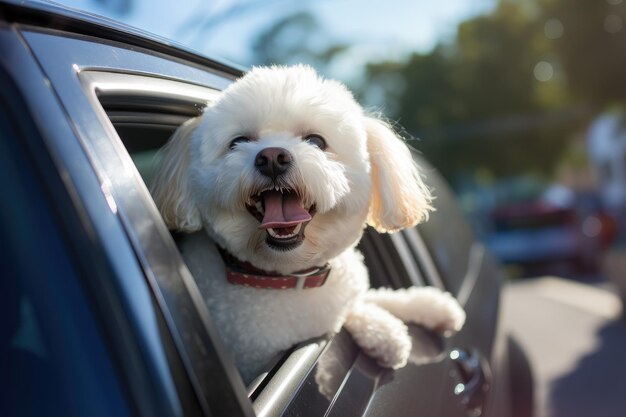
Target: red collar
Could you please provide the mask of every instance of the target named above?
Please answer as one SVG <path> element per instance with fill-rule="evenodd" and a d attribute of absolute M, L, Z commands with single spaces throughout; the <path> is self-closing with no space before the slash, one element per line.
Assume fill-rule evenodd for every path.
<path fill-rule="evenodd" d="M 232 284 L 267 289 L 302 289 L 320 287 L 325 283 L 330 271 L 330 266 L 327 264 L 321 267 L 315 267 L 300 271 L 287 275 L 283 275 L 276 272 L 270 272 L 259 269 L 247 262 L 241 261 L 229 253 L 224 249 L 218 246 L 219 251 L 225 263 L 225 268 L 228 281 Z"/>

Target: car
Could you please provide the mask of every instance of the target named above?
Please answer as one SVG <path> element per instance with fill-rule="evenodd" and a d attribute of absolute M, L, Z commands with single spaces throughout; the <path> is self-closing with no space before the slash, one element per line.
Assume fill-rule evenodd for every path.
<path fill-rule="evenodd" d="M 436 286 L 452 293 L 466 309 L 468 318 L 464 330 L 448 339 L 417 326 L 410 327 L 420 360 L 394 371 L 381 368 L 358 349 L 346 331 L 302 342 L 283 355 L 250 385 L 245 386 L 215 328 L 200 293 L 148 191 L 158 151 L 178 126 L 196 115 L 243 71 L 239 68 L 195 54 L 168 41 L 113 22 L 44 2 L 0 1 L 0 179 L 4 196 L 0 214 L 2 253 L 0 357 L 1 371 L 0 415 L 127 416 L 453 416 L 529 416 L 532 411 L 532 375 L 524 351 L 499 321 L 501 280 L 496 262 L 475 238 L 457 206 L 453 194 L 434 168 L 416 154 L 437 197 L 436 210 L 426 224 L 394 234 L 383 235 L 367 230 L 360 244 L 374 287 Z"/>
<path fill-rule="evenodd" d="M 559 205 L 544 199 L 537 199 L 521 203 L 512 203 L 495 208 L 491 213 L 492 232 L 486 236 L 486 244 L 504 265 L 513 265 L 523 271 L 523 276 L 538 276 L 544 274 L 553 274 L 574 277 L 592 276 L 599 274 L 601 254 L 605 252 L 616 236 L 615 221 L 600 208 L 594 197 L 581 195 L 574 203 L 566 205 Z"/>

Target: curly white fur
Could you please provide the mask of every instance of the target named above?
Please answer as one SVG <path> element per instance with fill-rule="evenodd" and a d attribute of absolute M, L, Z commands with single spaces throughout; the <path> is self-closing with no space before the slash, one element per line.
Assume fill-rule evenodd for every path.
<path fill-rule="evenodd" d="M 405 365 L 410 352 L 410 339 L 401 320 L 415 322 L 447 332 L 459 331 L 465 314 L 453 298 L 433 288 L 415 288 L 402 292 L 384 291 L 368 292 L 368 277 L 360 254 L 354 250 L 366 223 L 383 232 L 409 227 L 427 218 L 431 197 L 406 146 L 384 122 L 366 115 L 347 89 L 338 82 L 321 78 L 309 66 L 255 68 L 228 88 L 200 117 L 185 124 L 177 131 L 162 153 L 162 161 L 151 191 L 168 227 L 172 229 L 191 233 L 181 244 L 181 251 L 245 380 L 250 380 L 279 352 L 300 341 L 339 330 L 344 323 L 359 345 L 382 365 L 395 368 Z M 302 245 L 282 252 L 267 244 L 267 233 L 245 207 L 252 195 L 269 186 L 295 189 L 305 208 L 315 204 L 316 214 L 306 227 Z M 329 263 L 332 269 L 325 286 L 304 290 L 279 290 L 257 289 L 228 284 L 214 242 L 258 268 L 286 274 Z M 255 169 L 254 162 L 260 151 L 271 147 L 283 148 L 293 157 L 291 168 L 273 183 Z M 308 134 L 318 134 L 326 140 L 327 148 L 323 150 L 303 140 Z M 251 139 L 231 147 L 230 142 L 241 135 Z"/>

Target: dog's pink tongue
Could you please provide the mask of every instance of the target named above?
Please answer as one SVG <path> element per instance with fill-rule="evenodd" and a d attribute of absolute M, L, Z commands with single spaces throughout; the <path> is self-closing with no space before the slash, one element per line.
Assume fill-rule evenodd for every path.
<path fill-rule="evenodd" d="M 263 229 L 274 228 L 281 228 L 292 227 L 304 222 L 311 220 L 311 215 L 304 209 L 298 196 L 294 193 L 288 193 L 284 194 L 275 190 L 262 192 L 262 197 L 264 201 L 264 208 L 265 212 L 264 217 L 259 228 Z"/>

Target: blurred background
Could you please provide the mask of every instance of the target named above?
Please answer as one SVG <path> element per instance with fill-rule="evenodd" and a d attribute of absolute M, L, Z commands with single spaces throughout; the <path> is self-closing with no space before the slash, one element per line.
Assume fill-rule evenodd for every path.
<path fill-rule="evenodd" d="M 105 16 L 171 39 L 203 54 L 243 65 L 309 63 L 327 76 L 343 80 L 367 108 L 380 111 L 399 123 L 411 144 L 442 172 L 459 196 L 459 200 L 477 234 L 500 260 L 509 283 L 504 299 L 505 318 L 529 349 L 538 382 L 538 415 L 571 416 L 626 416 L 626 368 L 616 364 L 618 353 L 626 344 L 626 331 L 621 321 L 621 301 L 626 291 L 626 4 L 623 0 L 390 0 L 372 3 L 355 0 L 192 0 L 181 2 L 158 0 L 64 0 L 64 4 Z M 536 278 L 554 275 L 566 279 Z"/>
<path fill-rule="evenodd" d="M 144 0 L 65 0 L 65 4 L 98 13 L 166 37 L 206 55 L 224 58 L 242 66 L 307 62 L 327 76 L 343 80 L 365 106 L 382 112 L 400 124 L 413 145 L 442 172 L 455 190 L 478 235 L 503 262 L 508 278 L 553 274 L 595 282 L 619 271 L 620 253 L 626 251 L 626 124 L 624 120 L 626 48 L 626 3 L 621 0 L 448 0 L 444 2 L 392 0 L 364 6 L 359 0 L 292 1 L 282 0 L 190 0 L 183 2 Z"/>

